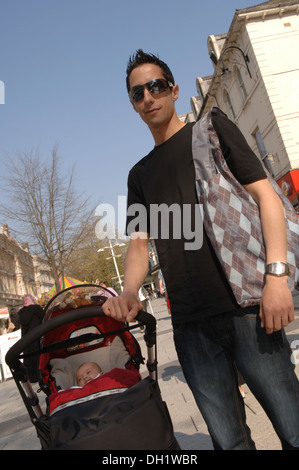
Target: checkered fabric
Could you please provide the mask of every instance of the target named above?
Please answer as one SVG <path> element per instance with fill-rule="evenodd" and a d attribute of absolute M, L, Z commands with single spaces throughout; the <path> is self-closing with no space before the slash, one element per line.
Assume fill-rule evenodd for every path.
<path fill-rule="evenodd" d="M 262 232 L 259 208 L 251 196 L 237 180 L 229 169 L 222 152 L 216 132 L 211 122 L 211 113 L 209 112 L 194 125 L 192 147 L 196 176 L 196 185 L 199 203 L 203 205 L 204 227 L 233 291 L 238 304 L 242 307 L 259 304 L 261 298 L 264 282 L 266 259 L 265 247 Z M 288 280 L 290 289 L 293 290 L 299 274 L 299 226 L 298 217 L 289 200 L 284 196 L 279 187 L 267 171 L 268 179 L 283 203 L 286 217 L 288 243 L 287 260 L 291 273 Z M 223 112 L 217 108 L 213 108 L 213 112 Z"/>

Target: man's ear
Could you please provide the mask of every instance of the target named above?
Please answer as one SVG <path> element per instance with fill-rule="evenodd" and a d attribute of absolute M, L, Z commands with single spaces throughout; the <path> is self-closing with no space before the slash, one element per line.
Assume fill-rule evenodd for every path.
<path fill-rule="evenodd" d="M 177 84 L 173 86 L 171 90 L 172 91 L 173 101 L 176 101 L 178 99 L 179 93 L 179 85 Z"/>

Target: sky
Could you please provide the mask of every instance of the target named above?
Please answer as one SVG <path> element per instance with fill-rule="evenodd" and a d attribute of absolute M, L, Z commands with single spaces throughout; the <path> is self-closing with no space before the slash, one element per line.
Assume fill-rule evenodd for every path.
<path fill-rule="evenodd" d="M 0 0 L 0 84 L 4 85 L 4 99 L 0 100 L 0 175 L 5 175 L 4 162 L 8 153 L 12 158 L 19 153 L 39 150 L 41 157 L 48 158 L 57 144 L 63 173 L 67 175 L 75 164 L 75 183 L 79 193 L 90 198 L 91 204 L 110 204 L 117 210 L 118 198 L 126 196 L 127 175 L 131 167 L 154 147 L 154 142 L 147 127 L 132 108 L 126 92 L 125 75 L 128 58 L 139 48 L 157 55 L 169 65 L 180 88 L 180 95 L 175 107 L 179 115 L 191 111 L 190 98 L 196 95 L 196 78 L 213 74 L 213 67 L 208 55 L 207 46 L 208 35 L 227 33 L 236 10 L 262 3 L 257 0 L 212 0 L 208 1 L 189 0 Z"/>

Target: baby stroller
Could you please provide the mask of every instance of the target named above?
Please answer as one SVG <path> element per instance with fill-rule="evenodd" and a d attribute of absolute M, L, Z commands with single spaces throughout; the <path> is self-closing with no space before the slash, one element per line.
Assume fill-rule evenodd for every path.
<path fill-rule="evenodd" d="M 180 448 L 175 438 L 172 424 L 166 404 L 162 399 L 157 380 L 156 339 L 156 319 L 148 313 L 140 311 L 137 317 L 138 324 L 129 325 L 105 316 L 101 307 L 107 299 L 106 289 L 92 284 L 84 284 L 66 289 L 58 294 L 47 304 L 41 324 L 22 338 L 7 351 L 6 360 L 37 433 L 43 450 L 179 450 Z M 39 386 L 46 396 L 46 412 L 42 411 L 37 395 L 32 388 L 22 358 L 26 358 L 25 349 L 39 338 L 40 346 L 36 353 L 39 357 Z M 75 387 L 75 373 L 80 364 L 92 361 L 100 365 L 104 374 L 87 383 L 84 387 Z M 144 362 L 139 344 L 130 330 L 145 326 L 144 338 L 147 346 L 148 358 L 147 362 L 148 376 L 142 380 L 138 369 Z"/>

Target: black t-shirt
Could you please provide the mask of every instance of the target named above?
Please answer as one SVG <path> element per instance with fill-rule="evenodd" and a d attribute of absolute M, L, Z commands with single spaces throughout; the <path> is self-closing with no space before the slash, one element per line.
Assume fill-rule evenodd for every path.
<path fill-rule="evenodd" d="M 173 322 L 176 324 L 201 319 L 234 309 L 239 308 L 214 251 L 204 230 L 202 248 L 195 250 L 185 250 L 185 243 L 191 241 L 184 238 L 183 229 L 181 238 L 172 238 L 171 223 L 169 224 L 170 234 L 169 239 L 156 238 L 155 243 L 169 298 Z M 147 209 L 147 227 L 140 226 L 140 230 L 149 232 L 150 206 L 165 204 L 169 207 L 174 203 L 183 210 L 183 204 L 188 204 L 198 211 L 198 203 L 195 184 L 195 172 L 192 154 L 192 130 L 194 122 L 186 125 L 168 140 L 155 148 L 131 169 L 128 179 L 128 208 L 133 204 L 139 204 Z M 212 115 L 212 121 L 218 136 L 223 153 L 230 168 L 241 184 L 248 184 L 266 176 L 259 160 L 251 150 L 243 136 L 235 125 L 226 117 Z M 133 215 L 127 217 L 127 234 L 131 232 L 129 223 L 134 219 Z M 191 223 L 194 231 L 194 217 Z M 134 226 L 134 231 L 138 231 L 138 227 Z"/>

